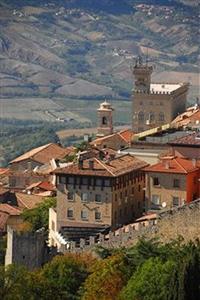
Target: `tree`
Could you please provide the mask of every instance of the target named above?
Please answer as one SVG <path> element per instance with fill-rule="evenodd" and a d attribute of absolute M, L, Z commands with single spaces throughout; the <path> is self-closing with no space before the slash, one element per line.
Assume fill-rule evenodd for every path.
<path fill-rule="evenodd" d="M 123 273 L 123 256 L 119 254 L 107 258 L 103 260 L 99 260 L 91 269 L 91 273 L 86 280 L 83 286 L 82 291 L 82 300 L 108 300 L 117 299 L 118 295 L 122 288 L 125 281 L 125 277 Z"/>
<path fill-rule="evenodd" d="M 85 280 L 88 275 L 87 266 L 86 262 L 77 255 L 67 254 L 69 255 L 59 256 L 55 257 L 52 261 L 46 264 L 41 271 L 42 277 L 46 278 L 50 287 L 53 293 L 53 299 L 72 300 L 79 299 L 78 291 L 80 286 Z"/>
<path fill-rule="evenodd" d="M 22 215 L 24 221 L 29 223 L 31 224 L 31 228 L 34 232 L 35 231 L 43 227 L 46 229 L 48 229 L 49 212 L 49 208 L 57 206 L 56 205 L 56 198 L 54 197 L 50 197 L 43 200 L 45 201 L 41 203 L 36 207 L 32 209 L 28 210 L 28 209 L 23 212 Z"/>
<path fill-rule="evenodd" d="M 168 299 L 169 286 L 170 278 L 174 268 L 175 263 L 172 261 L 163 262 L 160 258 L 156 257 L 157 258 L 149 258 L 146 262 L 142 264 L 132 276 L 128 282 L 127 286 L 124 289 L 121 294 L 121 299 L 126 300 L 163 300 Z"/>

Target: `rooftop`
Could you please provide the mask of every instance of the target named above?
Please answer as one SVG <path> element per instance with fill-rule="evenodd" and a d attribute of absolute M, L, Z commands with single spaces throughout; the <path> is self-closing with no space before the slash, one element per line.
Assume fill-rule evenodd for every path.
<path fill-rule="evenodd" d="M 191 107 L 190 107 L 183 113 L 177 116 L 172 122 L 173 125 L 179 126 L 183 126 L 196 125 L 200 124 L 200 108 L 196 105 Z"/>
<path fill-rule="evenodd" d="M 42 196 L 34 195 L 30 195 L 23 193 L 16 193 L 17 203 L 19 207 L 20 208 L 25 209 L 23 208 L 30 209 L 31 209 L 35 207 L 39 204 L 45 201 L 45 198 Z"/>
<path fill-rule="evenodd" d="M 101 137 L 96 139 L 91 142 L 91 145 L 99 146 L 108 141 L 116 142 L 120 142 L 121 141 L 127 143 L 127 144 L 131 142 L 132 136 L 135 134 L 129 129 L 124 129 L 124 130 L 117 132 L 114 133 L 110 135 L 105 135 L 107 136 Z"/>
<path fill-rule="evenodd" d="M 87 159 L 83 161 L 83 165 L 81 166 L 77 163 L 75 163 L 67 167 L 60 169 L 58 169 L 54 172 L 57 174 L 72 174 L 76 175 L 77 174 L 82 175 L 93 176 L 97 176 L 114 177 L 122 175 L 132 171 L 140 169 L 148 165 L 147 163 L 130 155 L 131 154 L 125 154 L 112 160 L 105 162 L 107 161 L 96 159 L 98 158 Z"/>
<path fill-rule="evenodd" d="M 200 147 L 200 132 L 194 132 L 191 134 L 189 134 L 185 136 L 183 136 L 174 140 L 171 143 L 170 141 L 170 145 L 175 146 L 179 146 L 196 147 Z"/>
<path fill-rule="evenodd" d="M 150 86 L 150 92 L 153 93 L 169 93 L 169 94 L 173 92 L 181 87 L 185 85 L 185 83 L 151 83 Z"/>
<path fill-rule="evenodd" d="M 153 172 L 168 173 L 183 174 L 187 174 L 194 171 L 198 170 L 197 164 L 195 161 L 185 158 L 179 157 L 169 156 L 167 157 L 163 157 L 161 162 L 151 166 L 145 168 L 144 170 L 147 172 Z"/>
<path fill-rule="evenodd" d="M 11 163 L 15 163 L 20 162 L 24 160 L 31 159 L 37 162 L 44 164 L 48 162 L 52 159 L 60 159 L 68 155 L 68 151 L 69 152 L 67 148 L 66 149 L 56 144 L 52 143 L 50 143 L 37 148 L 31 150 L 18 157 L 10 162 Z"/>

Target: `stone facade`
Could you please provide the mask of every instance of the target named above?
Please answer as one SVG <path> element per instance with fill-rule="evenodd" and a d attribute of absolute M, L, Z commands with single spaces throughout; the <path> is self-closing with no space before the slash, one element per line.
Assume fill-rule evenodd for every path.
<path fill-rule="evenodd" d="M 98 121 L 97 136 L 100 137 L 112 134 L 113 132 L 113 122 L 112 118 L 113 112 L 114 109 L 112 108 L 111 104 L 106 101 L 102 103 L 101 102 L 100 107 L 97 112 L 98 112 Z"/>
<path fill-rule="evenodd" d="M 188 88 L 188 84 L 182 83 L 178 84 L 164 83 L 151 83 L 151 74 L 153 70 L 151 66 L 145 65 L 140 62 L 140 64 L 136 64 L 133 69 L 133 73 L 135 77 L 135 86 L 133 91 L 133 95 L 132 128 L 134 132 L 139 132 L 147 130 L 154 127 L 160 126 L 163 124 L 169 123 L 180 113 L 184 112 L 186 108 L 186 99 Z"/>
<path fill-rule="evenodd" d="M 65 170 L 60 169 L 57 175 L 57 206 L 56 211 L 50 211 L 50 219 L 49 223 L 50 235 L 50 243 L 55 244 L 53 240 L 56 232 L 60 232 L 63 227 L 76 226 L 93 227 L 104 226 L 114 229 L 131 222 L 138 217 L 141 216 L 145 209 L 144 193 L 145 179 L 142 167 L 147 165 L 146 163 L 128 155 L 124 155 L 112 160 L 107 164 L 102 161 L 96 160 L 92 163 L 91 159 L 84 164 L 79 170 L 77 165 L 71 166 Z M 116 171 L 116 175 L 109 170 Z M 120 165 L 118 168 L 118 162 Z"/>
<path fill-rule="evenodd" d="M 5 265 L 14 264 L 25 265 L 28 269 L 32 270 L 36 268 L 40 267 L 45 263 L 56 253 L 55 249 L 51 252 L 48 248 L 46 244 L 46 236 L 43 230 L 33 233 L 29 232 L 23 233 L 19 233 L 13 230 L 11 226 L 7 226 L 7 245 L 5 261 Z"/>

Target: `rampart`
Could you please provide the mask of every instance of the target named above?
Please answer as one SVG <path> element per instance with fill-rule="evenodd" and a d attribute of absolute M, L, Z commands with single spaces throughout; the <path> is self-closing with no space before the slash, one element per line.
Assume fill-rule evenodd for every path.
<path fill-rule="evenodd" d="M 71 242 L 65 246 L 62 250 L 64 252 L 78 252 L 90 250 L 96 246 L 102 246 L 106 248 L 113 248 L 126 247 L 135 244 L 139 238 L 143 237 L 149 239 L 154 237 L 158 237 L 161 242 L 168 242 L 181 236 L 186 241 L 193 240 L 199 238 L 200 240 L 200 199 L 198 199 L 189 204 L 179 207 L 175 208 L 159 213 L 157 219 L 145 221 L 137 223 L 130 224 L 119 229 L 106 235 L 100 234 L 98 239 L 91 237 L 87 240 L 83 239 L 80 240 L 80 244 L 76 246 L 75 242 Z"/>

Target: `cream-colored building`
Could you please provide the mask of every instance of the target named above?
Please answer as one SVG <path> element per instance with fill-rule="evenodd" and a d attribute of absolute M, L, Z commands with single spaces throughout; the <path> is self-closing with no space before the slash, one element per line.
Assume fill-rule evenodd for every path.
<path fill-rule="evenodd" d="M 185 111 L 186 107 L 186 100 L 188 89 L 188 83 L 151 83 L 151 76 L 153 71 L 153 67 L 147 64 L 143 64 L 141 59 L 139 59 L 133 68 L 133 74 L 135 78 L 135 86 L 133 92 L 132 126 L 133 132 L 140 132 L 164 124 L 169 123 L 179 114 Z"/>
<path fill-rule="evenodd" d="M 112 159 L 108 157 L 103 160 L 92 158 L 77 162 L 65 168 L 56 170 L 57 182 L 57 208 L 50 210 L 49 229 L 50 244 L 59 246 L 60 242 L 62 245 L 62 236 L 67 237 L 67 240 L 80 238 L 82 234 L 84 238 L 89 234 L 91 235 L 96 232 L 100 232 L 104 228 L 109 228 L 114 229 L 124 224 L 128 224 L 142 215 L 145 206 L 144 199 L 144 190 L 145 180 L 143 171 L 140 170 L 148 164 L 128 154 Z"/>

